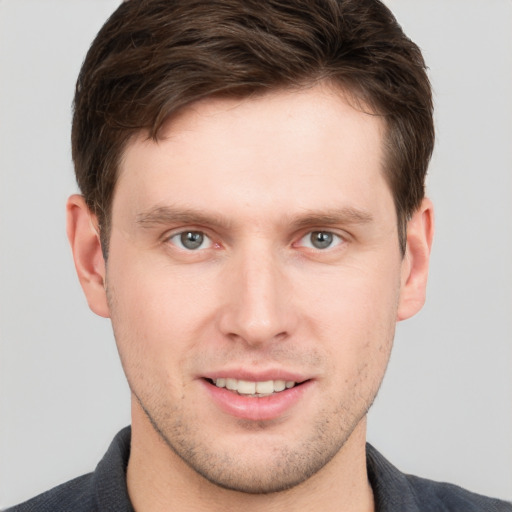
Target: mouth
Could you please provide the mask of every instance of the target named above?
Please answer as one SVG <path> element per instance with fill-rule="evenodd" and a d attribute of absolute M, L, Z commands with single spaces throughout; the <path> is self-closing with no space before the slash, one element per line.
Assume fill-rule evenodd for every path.
<path fill-rule="evenodd" d="M 258 376 L 241 371 L 204 376 L 200 379 L 207 394 L 215 405 L 224 413 L 231 417 L 258 422 L 288 417 L 292 410 L 297 410 L 299 415 L 302 408 L 296 409 L 299 403 L 306 407 L 310 402 L 313 390 L 316 389 L 314 378 L 306 379 L 302 376 L 279 370 L 275 371 L 261 372 Z"/>
<path fill-rule="evenodd" d="M 247 397 L 261 398 L 271 396 L 296 387 L 301 385 L 307 381 L 302 382 L 279 380 L 253 381 L 237 379 L 235 378 L 226 378 L 211 379 L 204 379 L 208 382 L 218 388 L 223 388 L 235 394 Z"/>

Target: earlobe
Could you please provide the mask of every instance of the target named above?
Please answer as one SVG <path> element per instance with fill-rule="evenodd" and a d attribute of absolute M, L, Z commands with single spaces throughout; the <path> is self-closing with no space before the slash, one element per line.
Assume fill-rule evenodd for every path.
<path fill-rule="evenodd" d="M 67 234 L 71 247 L 78 277 L 90 308 L 95 313 L 103 317 L 110 317 L 105 287 L 106 268 L 102 252 L 96 216 L 90 212 L 83 197 L 79 195 L 72 195 L 68 200 L 66 208 L 67 214 Z"/>
<path fill-rule="evenodd" d="M 407 248 L 402 264 L 401 290 L 397 318 L 397 322 L 411 317 L 420 311 L 424 304 L 426 295 L 426 288 L 434 229 L 434 214 L 432 202 L 425 198 L 408 223 L 407 230 Z"/>

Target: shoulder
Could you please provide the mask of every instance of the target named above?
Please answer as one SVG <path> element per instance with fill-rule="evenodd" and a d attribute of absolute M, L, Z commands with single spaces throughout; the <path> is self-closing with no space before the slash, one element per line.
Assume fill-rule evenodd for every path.
<path fill-rule="evenodd" d="M 71 480 L 25 502 L 8 509 L 4 512 L 126 512 L 133 512 L 126 484 L 126 471 L 130 450 L 131 429 L 127 427 L 119 432 L 110 445 L 106 453 L 97 466 L 95 471 Z"/>
<path fill-rule="evenodd" d="M 94 501 L 94 494 L 92 481 L 93 474 L 89 473 L 62 484 L 39 495 L 25 502 L 8 509 L 4 512 L 68 512 L 72 510 L 75 512 L 92 512 L 97 510 Z"/>
<path fill-rule="evenodd" d="M 453 484 L 438 482 L 410 475 L 405 475 L 412 493 L 414 494 L 422 512 L 456 512 L 460 511 L 469 512 L 512 512 L 512 504 L 496 499 L 474 493 Z"/>
<path fill-rule="evenodd" d="M 512 512 L 512 504 L 496 499 L 474 493 L 452 484 L 438 482 L 402 473 L 369 444 L 367 444 L 367 464 L 368 476 L 372 486 L 376 503 L 376 510 L 382 512 Z"/>

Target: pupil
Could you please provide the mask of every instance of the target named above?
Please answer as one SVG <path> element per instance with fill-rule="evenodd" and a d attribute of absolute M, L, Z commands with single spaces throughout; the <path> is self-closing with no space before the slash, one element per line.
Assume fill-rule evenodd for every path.
<path fill-rule="evenodd" d="M 332 244 L 333 240 L 333 234 L 328 232 L 313 232 L 311 235 L 311 241 L 313 246 L 319 249 L 323 249 L 328 247 Z"/>
<path fill-rule="evenodd" d="M 204 237 L 202 233 L 198 232 L 186 232 L 181 234 L 181 242 L 183 246 L 189 249 L 196 249 L 202 245 Z"/>

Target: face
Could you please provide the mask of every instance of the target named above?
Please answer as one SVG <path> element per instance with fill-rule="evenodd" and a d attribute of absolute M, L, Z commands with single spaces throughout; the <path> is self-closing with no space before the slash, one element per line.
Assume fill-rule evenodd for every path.
<path fill-rule="evenodd" d="M 393 199 L 382 173 L 382 120 L 352 108 L 340 91 L 317 87 L 299 92 L 278 92 L 243 100 L 209 99 L 194 105 L 167 124 L 158 143 L 140 136 L 129 144 L 123 158 L 114 197 L 107 277 L 108 306 L 122 362 L 136 402 L 168 447 L 198 473 L 220 486 L 247 492 L 271 492 L 296 485 L 335 461 L 344 445 L 364 423 L 365 415 L 377 392 L 389 357 L 404 279 Z"/>

